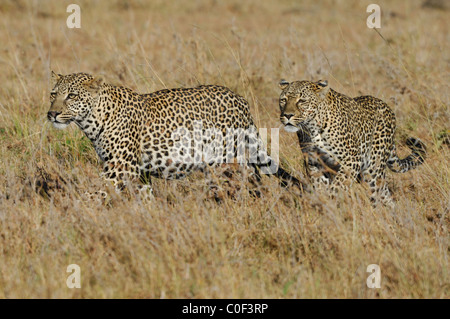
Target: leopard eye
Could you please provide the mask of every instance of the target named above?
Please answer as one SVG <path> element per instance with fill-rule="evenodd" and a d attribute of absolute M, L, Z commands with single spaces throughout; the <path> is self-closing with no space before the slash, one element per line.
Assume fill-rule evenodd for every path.
<path fill-rule="evenodd" d="M 70 99 L 75 99 L 78 95 L 73 93 L 69 93 L 71 94 L 68 94 L 67 98 Z"/>
<path fill-rule="evenodd" d="M 56 98 L 56 94 L 57 95 L 55 92 L 51 92 L 50 94 L 50 98 L 52 98 L 52 99 Z"/>
<path fill-rule="evenodd" d="M 304 104 L 308 101 L 305 99 L 300 98 L 297 102 L 297 105 Z"/>
<path fill-rule="evenodd" d="M 284 98 L 279 100 L 281 101 L 279 103 L 284 105 L 284 103 L 285 105 L 287 100 Z"/>

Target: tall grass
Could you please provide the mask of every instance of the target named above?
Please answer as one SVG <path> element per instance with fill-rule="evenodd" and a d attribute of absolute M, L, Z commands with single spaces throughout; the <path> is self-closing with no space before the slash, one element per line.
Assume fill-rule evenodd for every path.
<path fill-rule="evenodd" d="M 69 29 L 65 27 L 67 1 L 3 1 L 0 5 L 1 39 L 0 66 L 0 297 L 55 298 L 123 297 L 154 298 L 307 298 L 334 297 L 363 298 L 448 298 L 449 292 L 449 147 L 438 138 L 439 133 L 449 129 L 448 11 L 421 7 L 421 1 L 379 1 L 382 11 L 381 36 L 366 27 L 368 1 L 228 1 L 224 3 L 212 1 L 179 2 L 113 1 L 81 2 L 82 29 Z M 212 197 L 201 173 L 180 181 L 154 180 L 155 198 L 150 204 L 112 194 L 112 200 L 106 204 L 84 201 L 81 194 L 98 190 L 102 185 L 99 162 L 89 142 L 75 126 L 59 132 L 47 123 L 50 67 L 60 73 L 84 72 L 104 74 L 110 83 L 126 85 L 140 92 L 149 92 L 168 87 L 214 84 L 226 85 L 250 100 L 252 113 L 260 127 L 279 128 L 278 83 L 280 79 L 328 79 L 332 88 L 349 95 L 372 94 L 388 102 L 397 115 L 399 152 L 405 156 L 404 137 L 415 136 L 426 142 L 429 153 L 426 163 L 416 170 L 402 175 L 387 174 L 396 202 L 395 210 L 382 207 L 372 208 L 364 185 L 358 185 L 346 196 L 332 200 L 320 194 L 305 194 L 302 198 L 280 187 L 276 178 L 264 177 L 259 199 L 250 195 L 245 177 L 237 172 L 229 180 L 219 173 L 214 174 L 222 200 L 219 204 Z M 280 161 L 297 176 L 303 178 L 302 157 L 295 135 L 282 132 L 280 138 Z M 81 290 L 66 287 L 67 266 L 74 263 L 81 267 Z M 381 289 L 369 289 L 366 285 L 368 264 L 379 264 L 381 269 Z"/>

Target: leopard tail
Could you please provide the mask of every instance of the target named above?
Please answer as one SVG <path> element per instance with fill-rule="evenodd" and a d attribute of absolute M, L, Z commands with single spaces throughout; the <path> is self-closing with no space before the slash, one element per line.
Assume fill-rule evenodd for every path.
<path fill-rule="evenodd" d="M 426 157 L 426 147 L 423 142 L 416 138 L 411 137 L 406 140 L 406 144 L 413 152 L 405 158 L 401 159 L 397 156 L 396 151 L 395 143 L 393 143 L 391 149 L 390 156 L 387 162 L 387 165 L 391 171 L 398 173 L 403 173 L 415 168 L 423 163 Z"/>

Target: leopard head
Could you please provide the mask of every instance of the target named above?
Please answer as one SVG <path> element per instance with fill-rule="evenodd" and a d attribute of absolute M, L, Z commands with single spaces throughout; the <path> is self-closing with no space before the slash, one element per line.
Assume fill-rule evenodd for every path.
<path fill-rule="evenodd" d="M 48 120 L 57 128 L 62 129 L 66 128 L 72 121 L 79 122 L 88 116 L 96 103 L 99 91 L 104 82 L 101 77 L 97 78 L 85 73 L 77 73 L 66 75 L 55 74 L 52 70 L 51 79 L 51 85 L 53 88 L 50 94 L 50 101 L 51 105 L 47 115 Z"/>
<path fill-rule="evenodd" d="M 279 99 L 280 113 L 281 111 L 280 120 L 287 132 L 296 132 L 300 129 L 302 125 L 306 124 L 314 118 L 318 111 L 318 107 L 326 98 L 329 91 L 328 82 L 322 80 L 317 82 L 305 81 L 295 81 L 290 83 L 284 80 L 280 80 L 279 86 L 282 91 Z"/>

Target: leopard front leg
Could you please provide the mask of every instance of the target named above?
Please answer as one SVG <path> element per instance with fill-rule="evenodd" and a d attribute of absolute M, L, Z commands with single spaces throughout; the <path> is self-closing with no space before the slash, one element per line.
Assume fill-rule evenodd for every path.
<path fill-rule="evenodd" d="M 330 186 L 331 182 L 330 178 L 327 178 L 323 171 L 323 168 L 321 168 L 316 165 L 310 165 L 308 162 L 307 171 L 307 172 L 314 189 L 319 190 L 328 190 Z"/>
<path fill-rule="evenodd" d="M 143 199 L 151 200 L 153 197 L 153 189 L 152 189 L 150 177 L 146 176 L 144 185 L 138 165 L 133 165 L 126 161 L 115 159 L 104 163 L 103 167 L 103 171 L 101 175 L 105 180 L 113 184 L 117 193 L 128 193 L 128 195 L 137 194 Z"/>
<path fill-rule="evenodd" d="M 340 190 L 347 191 L 352 183 L 356 181 L 361 170 L 361 165 L 358 159 L 355 162 L 349 165 L 342 165 L 339 169 L 331 184 L 331 191 L 334 195 Z"/>
<path fill-rule="evenodd" d="M 319 190 L 323 190 L 328 191 L 332 181 L 332 177 L 328 171 L 329 169 L 321 159 L 319 155 L 315 153 L 312 152 L 308 153 L 304 153 L 305 161 L 304 166 L 305 164 L 306 172 L 314 189 Z"/>

